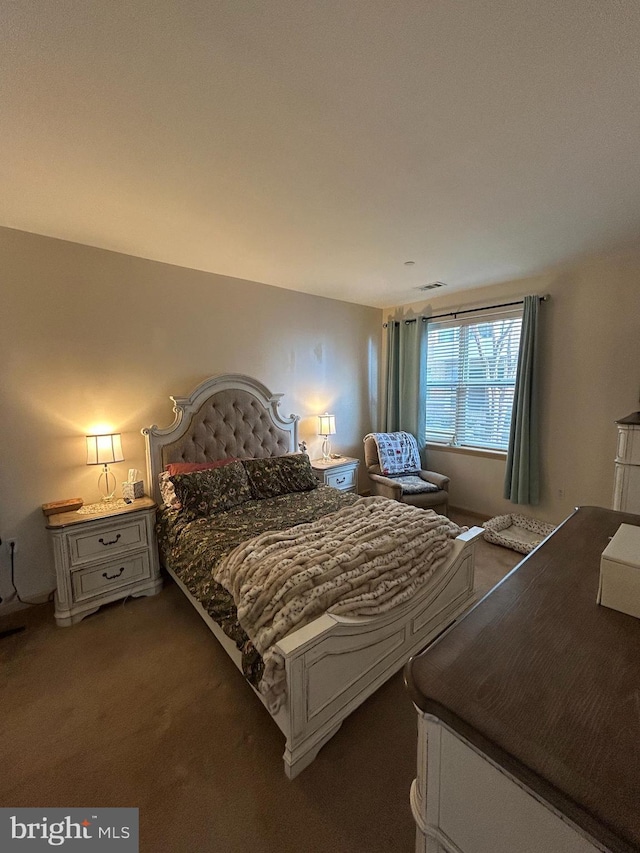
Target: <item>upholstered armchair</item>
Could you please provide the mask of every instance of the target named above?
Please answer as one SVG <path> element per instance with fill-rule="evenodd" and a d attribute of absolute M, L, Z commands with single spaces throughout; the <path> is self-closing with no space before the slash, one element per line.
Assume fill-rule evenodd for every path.
<path fill-rule="evenodd" d="M 364 452 L 365 462 L 371 483 L 371 495 L 383 496 L 418 507 L 432 509 L 441 514 L 446 515 L 448 510 L 448 492 L 449 478 L 435 472 L 424 470 L 412 471 L 413 476 L 408 477 L 386 476 L 382 473 L 376 440 L 369 434 L 364 440 Z M 414 491 L 419 487 L 419 479 L 436 488 L 428 491 Z M 401 482 L 409 478 L 413 483 Z"/>

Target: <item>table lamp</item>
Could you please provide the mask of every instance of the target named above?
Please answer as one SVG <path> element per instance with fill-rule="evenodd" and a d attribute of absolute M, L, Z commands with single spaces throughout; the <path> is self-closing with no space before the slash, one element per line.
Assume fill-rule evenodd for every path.
<path fill-rule="evenodd" d="M 329 438 L 328 436 L 336 433 L 335 416 L 327 413 L 323 415 L 318 416 L 318 434 L 323 436 L 324 438 L 322 445 L 322 459 L 327 462 L 330 458 L 330 451 L 331 447 Z"/>
<path fill-rule="evenodd" d="M 98 486 L 105 501 L 113 500 L 116 488 L 116 478 L 109 470 L 109 464 L 124 461 L 121 443 L 121 436 L 118 432 L 109 434 L 86 435 L 87 449 L 87 465 L 102 465 L 103 469 L 98 480 Z"/>

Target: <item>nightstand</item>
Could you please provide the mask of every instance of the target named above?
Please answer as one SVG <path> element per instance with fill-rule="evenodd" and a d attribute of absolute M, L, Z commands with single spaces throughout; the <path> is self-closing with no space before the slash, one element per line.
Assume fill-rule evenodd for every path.
<path fill-rule="evenodd" d="M 320 482 L 342 491 L 351 492 L 357 492 L 357 469 L 359 465 L 359 459 L 343 456 L 336 459 L 332 458 L 326 461 L 320 459 L 311 461 L 311 466 Z"/>
<path fill-rule="evenodd" d="M 162 585 L 155 536 L 156 504 L 151 498 L 143 497 L 127 505 L 105 512 L 93 514 L 82 514 L 76 511 L 48 516 L 47 526 L 52 542 L 57 581 L 54 618 L 59 626 L 69 626 L 99 609 L 101 605 L 129 596 L 152 595 L 160 591 Z"/>

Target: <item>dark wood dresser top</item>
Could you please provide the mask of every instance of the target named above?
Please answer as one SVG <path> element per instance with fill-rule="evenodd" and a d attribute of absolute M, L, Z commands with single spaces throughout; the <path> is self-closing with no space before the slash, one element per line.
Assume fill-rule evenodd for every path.
<path fill-rule="evenodd" d="M 410 660 L 405 669 L 405 682 L 416 706 L 442 721 L 616 853 L 640 851 L 640 620 L 596 604 L 601 554 L 621 523 L 640 525 L 640 516 L 592 507 L 581 507 L 491 592 L 426 651 Z"/>

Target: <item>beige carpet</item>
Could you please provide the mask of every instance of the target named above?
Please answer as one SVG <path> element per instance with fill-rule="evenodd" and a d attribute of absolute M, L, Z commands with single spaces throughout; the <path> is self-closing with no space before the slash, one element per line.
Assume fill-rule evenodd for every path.
<path fill-rule="evenodd" d="M 141 852 L 295 853 L 331 850 L 368 853 L 414 850 L 414 827 L 409 805 L 409 787 L 415 772 L 415 714 L 399 673 L 354 713 L 306 771 L 290 783 L 282 766 L 283 736 L 178 588 L 169 582 L 159 596 L 111 604 L 72 628 L 55 627 L 51 604 L 3 618 L 0 629 L 24 623 L 27 631 L 0 641 L 0 767 L 0 806 L 134 806 L 140 808 Z M 520 560 L 520 555 L 481 541 L 477 550 L 477 578 L 480 592 L 486 591 Z M 453 515 L 460 524 L 475 520 Z"/>

